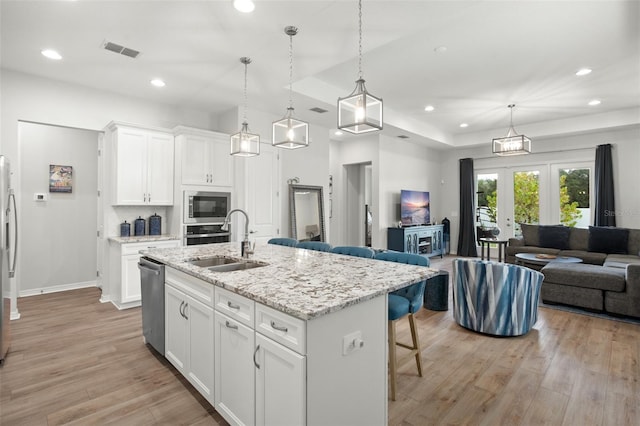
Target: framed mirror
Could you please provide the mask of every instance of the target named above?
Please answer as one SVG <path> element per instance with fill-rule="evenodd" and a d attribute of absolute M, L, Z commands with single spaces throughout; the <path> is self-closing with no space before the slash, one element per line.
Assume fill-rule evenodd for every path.
<path fill-rule="evenodd" d="M 325 234 L 323 200 L 323 186 L 313 186 L 290 184 L 289 189 L 291 237 L 300 241 L 325 241 Z"/>

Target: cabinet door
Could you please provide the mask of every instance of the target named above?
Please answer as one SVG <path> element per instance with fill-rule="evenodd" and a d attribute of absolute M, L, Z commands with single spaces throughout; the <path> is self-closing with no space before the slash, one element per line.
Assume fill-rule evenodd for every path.
<path fill-rule="evenodd" d="M 230 147 L 228 139 L 213 139 L 211 142 L 211 177 L 212 175 L 211 183 L 216 186 L 232 186 L 233 158 L 230 154 Z"/>
<path fill-rule="evenodd" d="M 138 264 L 140 257 L 139 255 L 127 255 L 122 257 L 122 261 L 121 265 L 122 269 L 121 286 L 121 303 L 135 302 L 141 300 L 141 287 L 140 272 L 138 269 Z"/>
<path fill-rule="evenodd" d="M 213 395 L 214 383 L 214 318 L 213 309 L 196 300 L 189 296 L 186 296 L 187 305 L 183 310 L 184 314 L 188 320 L 189 328 L 188 333 L 189 337 L 188 351 L 187 349 L 188 363 L 187 368 L 188 372 L 187 377 L 194 387 L 213 405 L 214 401 Z"/>
<path fill-rule="evenodd" d="M 182 184 L 208 185 L 210 177 L 210 156 L 209 141 L 206 137 L 188 135 L 190 136 L 183 136 L 182 151 L 182 175 L 181 180 Z"/>
<path fill-rule="evenodd" d="M 151 133 L 148 140 L 147 155 L 148 161 L 147 172 L 147 203 L 151 205 L 173 205 L 174 169 L 174 140 L 172 135 L 157 133 Z"/>
<path fill-rule="evenodd" d="M 120 129 L 117 133 L 117 140 L 115 149 L 116 153 L 116 163 L 115 204 L 122 205 L 141 205 L 146 203 L 147 161 L 147 136 L 144 131 L 124 129 Z"/>
<path fill-rule="evenodd" d="M 306 363 L 304 357 L 265 337 L 256 332 L 256 359 L 257 363 L 255 367 L 256 377 L 256 425 L 304 425 L 306 421 Z"/>
<path fill-rule="evenodd" d="M 254 331 L 248 327 L 217 311 L 215 311 L 215 369 L 214 373 L 215 381 L 215 408 L 231 425 L 255 425 L 254 409 L 255 399 L 254 366 L 253 362 L 254 344 Z"/>
<path fill-rule="evenodd" d="M 183 313 L 183 309 L 186 302 L 186 295 L 180 291 L 168 285 L 165 285 L 165 357 L 184 375 L 186 372 L 188 333 L 187 320 Z"/>

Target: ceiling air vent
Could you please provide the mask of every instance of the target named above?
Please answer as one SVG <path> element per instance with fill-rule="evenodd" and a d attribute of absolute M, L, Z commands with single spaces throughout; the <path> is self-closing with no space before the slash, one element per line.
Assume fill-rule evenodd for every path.
<path fill-rule="evenodd" d="M 402 135 L 398 135 L 397 137 L 401 139 L 408 139 L 409 137 L 410 136 Z"/>
<path fill-rule="evenodd" d="M 136 58 L 141 52 L 111 42 L 105 41 L 103 44 L 104 49 L 126 56 L 133 58 Z"/>
<path fill-rule="evenodd" d="M 315 108 L 311 108 L 310 110 L 317 113 L 324 113 L 328 112 L 328 110 L 318 107 L 313 107 Z"/>

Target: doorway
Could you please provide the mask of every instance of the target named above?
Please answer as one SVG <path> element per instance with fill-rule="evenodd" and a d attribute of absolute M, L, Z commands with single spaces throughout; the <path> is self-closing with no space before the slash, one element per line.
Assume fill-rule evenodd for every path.
<path fill-rule="evenodd" d="M 372 206 L 373 202 L 372 197 L 372 162 L 361 163 L 345 165 L 346 189 L 346 218 L 345 222 L 346 228 L 346 244 L 357 246 L 371 246 L 372 242 L 372 238 L 373 222 L 375 211 Z"/>
<path fill-rule="evenodd" d="M 100 133 L 96 131 L 71 128 L 28 122 L 19 122 L 19 172 L 20 176 L 19 209 L 20 220 L 19 227 L 20 238 L 17 281 L 18 297 L 59 291 L 96 285 L 97 257 L 96 253 L 98 140 Z M 62 170 L 66 174 L 68 186 L 63 189 L 56 189 L 56 178 Z M 36 268 L 27 266 L 34 262 L 38 264 Z"/>

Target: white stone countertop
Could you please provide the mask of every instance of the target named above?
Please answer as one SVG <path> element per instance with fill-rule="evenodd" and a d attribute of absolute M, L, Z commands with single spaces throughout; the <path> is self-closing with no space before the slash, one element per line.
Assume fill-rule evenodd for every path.
<path fill-rule="evenodd" d="M 145 235 L 141 236 L 137 236 L 123 237 L 113 236 L 108 238 L 110 241 L 121 244 L 133 243 L 150 242 L 158 241 L 177 240 L 181 239 L 177 236 L 173 235 Z"/>
<path fill-rule="evenodd" d="M 188 261 L 217 256 L 240 258 L 240 243 L 236 242 L 162 249 L 145 250 L 140 253 L 166 265 L 301 319 L 308 320 L 345 308 L 421 281 L 437 274 L 437 270 L 425 267 L 294 248 L 268 244 L 257 244 L 250 261 L 266 262 L 267 266 L 229 272 L 216 272 L 193 265 Z"/>

